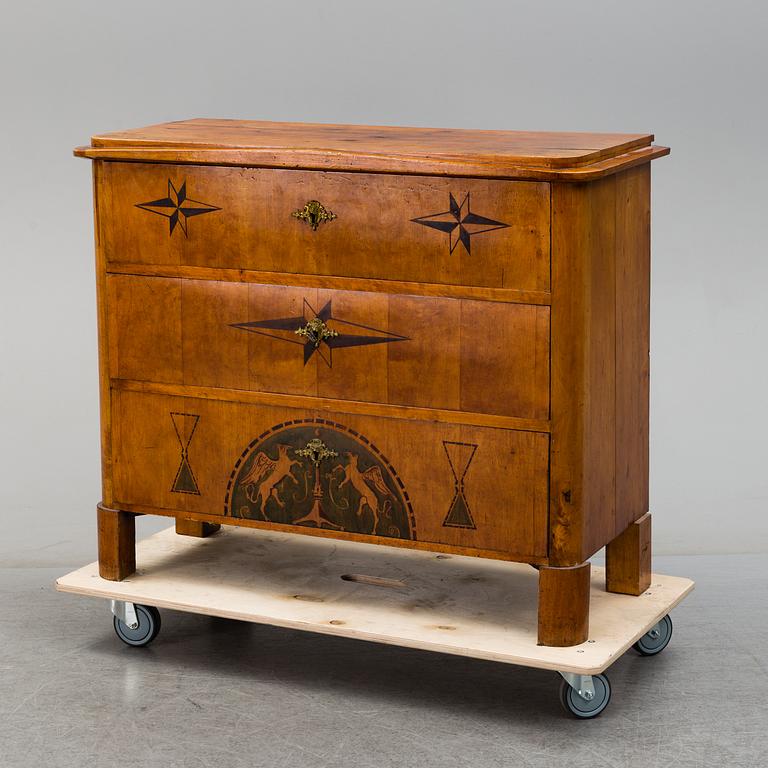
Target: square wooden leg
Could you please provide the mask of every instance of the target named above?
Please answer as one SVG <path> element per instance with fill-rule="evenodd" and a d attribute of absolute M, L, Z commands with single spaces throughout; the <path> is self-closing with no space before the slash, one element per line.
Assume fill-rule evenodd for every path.
<path fill-rule="evenodd" d="M 590 564 L 586 562 L 572 567 L 556 567 L 540 566 L 539 572 L 538 617 L 538 645 L 563 647 L 581 644 L 588 639 L 589 624 Z"/>
<path fill-rule="evenodd" d="M 196 537 L 207 537 L 217 532 L 221 526 L 217 524 L 181 518 L 177 517 L 175 520 L 175 529 L 177 534 Z"/>
<path fill-rule="evenodd" d="M 99 573 L 102 578 L 114 581 L 120 581 L 134 573 L 136 569 L 135 560 L 135 515 L 131 513 L 107 508 L 100 504 L 97 507 Z"/>
<path fill-rule="evenodd" d="M 641 595 L 651 584 L 651 514 L 647 513 L 633 523 L 621 534 L 606 546 L 606 588 L 608 592 L 635 595 Z"/>

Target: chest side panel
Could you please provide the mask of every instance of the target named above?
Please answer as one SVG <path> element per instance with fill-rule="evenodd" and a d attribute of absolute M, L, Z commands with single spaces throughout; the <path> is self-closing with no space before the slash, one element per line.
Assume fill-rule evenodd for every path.
<path fill-rule="evenodd" d="M 576 564 L 593 554 L 648 511 L 649 288 L 650 284 L 650 170 L 647 166 L 626 171 L 592 184 L 553 185 L 552 403 L 551 557 L 559 564 Z"/>

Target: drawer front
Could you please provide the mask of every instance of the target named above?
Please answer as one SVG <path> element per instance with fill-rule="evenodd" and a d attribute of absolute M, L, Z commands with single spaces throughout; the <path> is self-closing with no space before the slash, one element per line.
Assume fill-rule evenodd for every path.
<path fill-rule="evenodd" d="M 547 183 L 388 175 L 106 162 L 97 192 L 101 214 L 101 239 L 108 262 L 241 269 L 286 273 L 330 275 L 540 291 L 549 291 L 550 194 Z M 320 202 L 328 220 L 312 219 L 316 212 L 302 213 L 310 201 Z"/>
<path fill-rule="evenodd" d="M 113 393 L 113 477 L 115 502 L 118 507 L 195 512 L 290 526 L 292 530 L 320 529 L 330 535 L 377 537 L 383 544 L 398 538 L 521 557 L 546 555 L 548 435 L 538 433 L 333 413 L 170 396 L 115 389 Z"/>
<path fill-rule="evenodd" d="M 546 420 L 549 412 L 549 307 L 473 300 L 170 278 L 109 275 L 111 378 L 258 391 Z"/>

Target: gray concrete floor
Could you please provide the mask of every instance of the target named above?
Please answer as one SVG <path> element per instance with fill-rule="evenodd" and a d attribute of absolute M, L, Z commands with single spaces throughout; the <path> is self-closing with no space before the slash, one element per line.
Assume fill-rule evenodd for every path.
<path fill-rule="evenodd" d="M 450 768 L 461 766 L 663 768 L 766 768 L 768 764 L 768 609 L 768 561 L 760 556 L 698 557 L 657 557 L 654 568 L 659 571 L 697 579 L 697 590 L 674 611 L 675 633 L 670 646 L 658 657 L 646 659 L 629 652 L 608 671 L 614 690 L 611 706 L 596 721 L 569 720 L 557 701 L 558 678 L 552 673 L 175 612 L 164 611 L 162 633 L 149 648 L 131 649 L 115 638 L 106 601 L 55 593 L 51 584 L 63 569 L 0 569 L 0 767 L 87 768 L 131 764 L 144 767 L 210 766 L 216 768 L 325 766 Z"/>

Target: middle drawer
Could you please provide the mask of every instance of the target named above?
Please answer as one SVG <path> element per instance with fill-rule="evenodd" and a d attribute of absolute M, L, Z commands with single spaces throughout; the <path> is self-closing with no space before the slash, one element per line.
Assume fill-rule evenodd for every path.
<path fill-rule="evenodd" d="M 110 375 L 114 378 L 246 390 L 442 409 L 534 419 L 549 418 L 549 307 L 543 306 L 435 297 L 114 274 L 108 276 Z"/>

